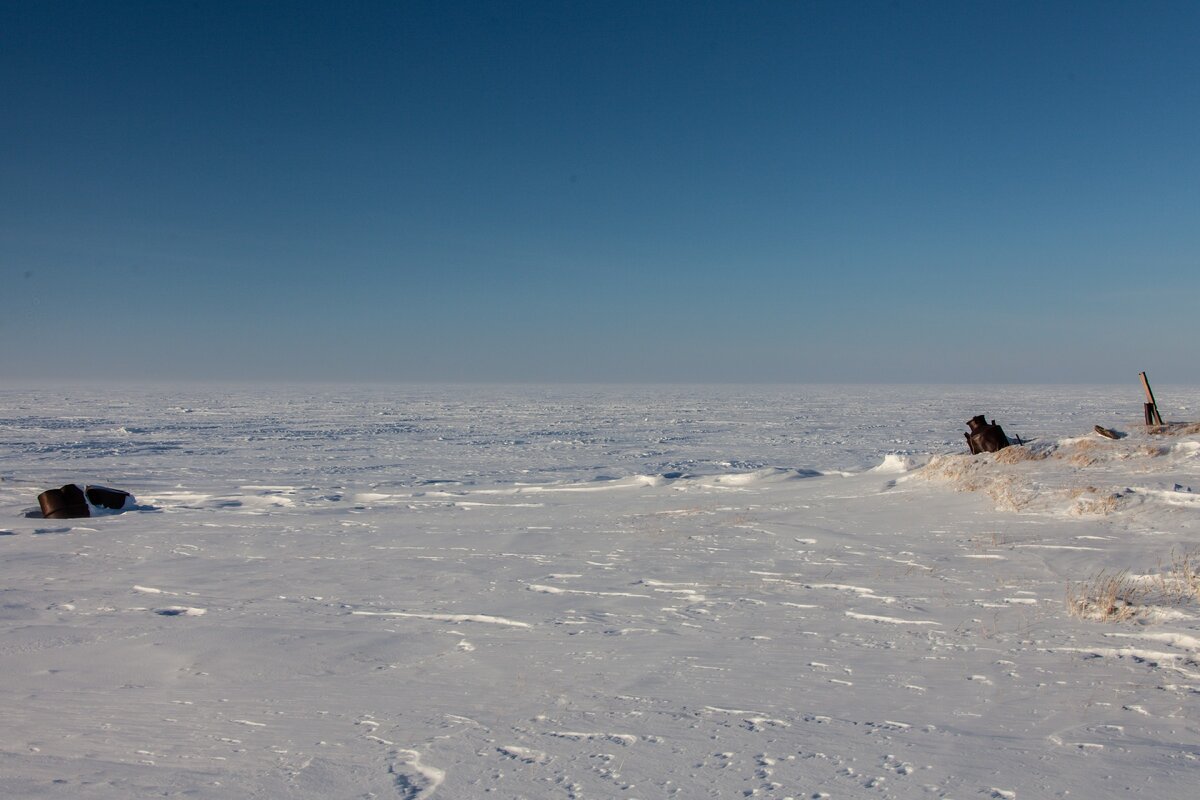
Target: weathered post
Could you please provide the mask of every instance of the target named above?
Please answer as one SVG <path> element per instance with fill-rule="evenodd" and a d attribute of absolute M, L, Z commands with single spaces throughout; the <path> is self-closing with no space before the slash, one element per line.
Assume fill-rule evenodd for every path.
<path fill-rule="evenodd" d="M 1163 426 L 1163 421 L 1157 407 L 1156 401 L 1149 383 L 1145 371 L 1139 373 L 1140 378 L 1145 392 L 1147 401 L 1144 405 L 1145 422 L 1147 426 Z"/>

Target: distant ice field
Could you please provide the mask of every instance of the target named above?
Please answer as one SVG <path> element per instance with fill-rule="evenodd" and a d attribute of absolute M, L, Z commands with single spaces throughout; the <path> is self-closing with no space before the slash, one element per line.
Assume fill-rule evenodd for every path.
<path fill-rule="evenodd" d="M 1136 378 L 1121 386 L 457 386 L 93 386 L 69 388 L 6 388 L 0 391 L 0 477 L 47 486 L 70 481 L 99 482 L 133 490 L 165 484 L 196 487 L 278 481 L 342 488 L 566 483 L 679 473 L 699 475 L 745 472 L 768 467 L 820 471 L 859 471 L 876 465 L 887 454 L 913 455 L 961 451 L 966 420 L 978 413 L 996 419 L 1010 435 L 1027 439 L 1090 430 L 1095 423 L 1115 428 L 1139 421 L 1143 397 Z M 1200 388 L 1162 387 L 1158 397 L 1165 416 L 1191 419 L 1200 405 Z"/>

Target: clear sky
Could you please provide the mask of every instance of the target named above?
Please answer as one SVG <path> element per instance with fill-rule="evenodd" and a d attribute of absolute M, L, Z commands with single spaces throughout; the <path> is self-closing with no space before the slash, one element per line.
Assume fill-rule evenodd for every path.
<path fill-rule="evenodd" d="M 1159 383 L 1200 383 L 1200 3 L 1192 2 L 485 2 L 0 2 L 0 379 L 78 377 L 388 381 L 1131 382 L 1143 368 Z"/>

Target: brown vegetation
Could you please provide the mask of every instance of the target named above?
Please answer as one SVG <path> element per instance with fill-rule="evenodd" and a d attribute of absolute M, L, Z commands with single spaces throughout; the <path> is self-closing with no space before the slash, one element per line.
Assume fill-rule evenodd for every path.
<path fill-rule="evenodd" d="M 1066 596 L 1066 604 L 1070 615 L 1083 619 L 1118 623 L 1144 614 L 1153 605 L 1175 605 L 1200 601 L 1200 548 L 1186 551 L 1172 550 L 1169 562 L 1165 567 L 1160 563 L 1159 570 L 1155 575 L 1143 577 L 1130 576 L 1127 571 L 1112 573 L 1103 570 L 1090 579 L 1081 583 L 1068 582 Z"/>
<path fill-rule="evenodd" d="M 1026 461 L 1044 460 L 1049 455 L 1044 451 L 1034 453 L 1028 446 L 1011 446 L 996 453 L 994 459 L 997 463 L 1010 464 Z"/>
<path fill-rule="evenodd" d="M 1111 622 L 1117 622 L 1131 619 L 1140 613 L 1142 604 L 1148 592 L 1147 588 L 1131 580 L 1125 571 L 1114 574 L 1103 571 L 1083 583 L 1067 582 L 1066 603 L 1070 615 L 1083 619 Z"/>

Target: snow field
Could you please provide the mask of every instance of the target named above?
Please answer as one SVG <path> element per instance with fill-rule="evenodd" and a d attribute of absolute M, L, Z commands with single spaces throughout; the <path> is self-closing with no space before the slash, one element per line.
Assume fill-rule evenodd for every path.
<path fill-rule="evenodd" d="M 246 396 L 186 402 L 190 412 L 155 411 L 119 394 L 71 405 L 88 420 L 55 428 L 53 402 L 37 430 L 9 396 L 0 486 L 2 597 L 0 621 L 6 737 L 0 751 L 0 789 L 12 797 L 124 797 L 175 791 L 197 797 L 837 797 L 1190 797 L 1200 751 L 1198 606 L 1181 600 L 1154 617 L 1117 625 L 1072 618 L 1065 607 L 1066 584 L 1105 569 L 1149 570 L 1160 553 L 1195 544 L 1196 507 L 1175 497 L 1198 482 L 1196 434 L 1141 441 L 1134 433 L 1073 463 L 1083 423 L 1033 443 L 1045 458 L 985 457 L 920 464 L 961 444 L 937 433 L 897 449 L 873 439 L 862 406 L 842 426 L 867 442 L 854 451 L 834 429 L 809 431 L 818 445 L 788 444 L 805 430 L 739 443 L 775 395 L 753 402 L 716 393 L 681 424 L 676 410 L 650 404 L 519 399 L 504 413 L 557 434 L 554 446 L 505 425 L 442 426 L 456 404 L 427 393 L 419 431 L 354 427 L 328 398 Z M 64 471 L 132 491 L 143 510 L 84 521 L 26 519 L 32 489 Z M 1080 485 L 1137 496 L 1100 513 L 1079 509 L 1070 492 Z M 123 404 L 122 414 L 149 419 L 132 448 L 108 438 L 110 406 Z M 1026 504 L 999 508 L 987 488 L 1003 480 Z M 1012 408 L 1040 408 L 1046 393 L 1013 390 Z M 464 420 L 495 407 L 486 396 L 465 402 Z M 356 411 L 391 405 L 355 395 Z M 78 444 L 65 462 L 56 448 L 66 437 Z M 808 401 L 820 409 L 839 406 L 824 396 Z M 928 398 L 894 398 L 893 410 Z M 791 445 L 800 457 L 774 460 Z"/>

